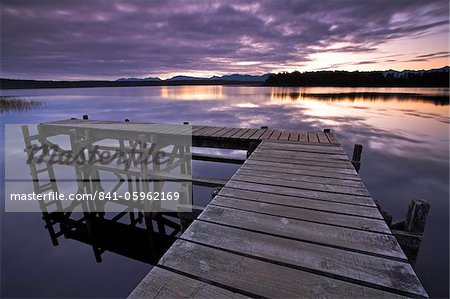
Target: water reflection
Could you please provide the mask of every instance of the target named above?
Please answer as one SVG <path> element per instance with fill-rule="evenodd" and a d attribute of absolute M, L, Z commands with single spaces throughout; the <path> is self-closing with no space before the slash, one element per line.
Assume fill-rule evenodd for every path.
<path fill-rule="evenodd" d="M 259 127 L 265 125 L 274 128 L 311 131 L 329 128 L 334 131 L 344 148 L 350 155 L 354 143 L 364 144 L 360 175 L 373 197 L 380 202 L 382 207 L 393 214 L 395 222 L 404 217 L 409 203 L 415 198 L 425 198 L 431 205 L 425 235 L 415 268 L 429 295 L 437 297 L 448 297 L 449 188 L 449 105 L 429 100 L 435 96 L 448 97 L 449 89 L 425 88 L 282 88 L 229 86 L 225 87 L 175 87 L 155 87 L 21 90 L 4 90 L 1 94 L 21 97 L 25 99 L 46 99 L 48 104 L 43 115 L 30 110 L 19 113 L 10 112 L 2 115 L 2 122 L 9 123 L 52 121 L 89 114 L 91 119 L 120 120 L 127 118 L 134 122 L 177 123 L 188 121 L 192 124 L 239 127 Z M 28 254 L 24 249 L 28 243 L 17 238 L 8 238 L 16 235 L 14 227 L 33 222 L 29 219 L 2 215 L 4 227 L 3 255 L 8 257 L 18 251 L 23 257 Z M 38 263 L 37 259 L 26 264 L 22 259 L 6 259 L 5 271 L 9 270 L 8 284 L 12 286 L 20 279 L 12 274 L 17 269 Z M 226 169 L 229 176 L 236 169 L 200 164 L 194 165 L 195 171 L 220 177 Z M 120 268 L 129 270 L 128 277 L 135 275 L 130 287 L 147 272 L 147 268 L 139 268 L 136 264 L 122 263 Z M 321 100 L 304 94 L 359 94 L 353 97 L 335 96 L 333 100 Z M 404 97 L 386 97 L 373 101 L 373 93 L 390 94 L 404 94 Z M 30 237 L 30 246 L 46 250 L 36 238 Z M 46 263 L 64 264 L 54 253 Z M 201 204 L 206 204 L 210 198 L 210 190 L 205 189 Z M 82 266 L 93 273 L 101 273 L 101 269 L 91 267 L 86 263 Z M 118 282 L 114 287 L 117 292 L 121 288 Z M 410 97 L 405 94 L 425 95 Z M 63 272 L 65 267 L 61 266 L 59 271 Z M 74 259 L 74 264 L 82 259 Z M 280 93 L 288 96 L 275 96 Z M 70 247 L 64 250 L 70 253 Z M 32 231 L 32 224 L 27 226 Z"/>
<path fill-rule="evenodd" d="M 152 220 L 158 228 L 165 228 L 160 231 L 151 231 L 142 225 L 144 216 L 143 213 L 125 212 L 115 214 L 107 215 L 100 213 L 47 213 L 43 212 L 43 218 L 51 240 L 54 246 L 58 246 L 61 238 L 74 240 L 82 243 L 91 246 L 96 262 L 102 262 L 102 254 L 107 251 L 129 258 L 152 265 L 156 265 L 160 258 L 167 250 L 175 240 L 180 231 L 180 225 L 176 218 L 168 216 L 161 216 Z"/>
<path fill-rule="evenodd" d="M 214 85 L 202 86 L 198 86 L 194 85 L 192 86 L 175 86 L 171 87 L 163 86 L 160 89 L 160 94 L 161 98 L 166 99 L 188 100 L 192 101 L 193 100 L 199 101 L 203 100 L 218 99 L 223 99 L 225 96 L 223 89 L 223 86 Z"/>
<path fill-rule="evenodd" d="M 45 102 L 40 100 L 28 99 L 28 100 L 20 98 L 21 97 L 7 96 L 0 96 L 0 113 L 13 112 L 20 112 L 28 110 L 36 110 L 45 106 Z"/>

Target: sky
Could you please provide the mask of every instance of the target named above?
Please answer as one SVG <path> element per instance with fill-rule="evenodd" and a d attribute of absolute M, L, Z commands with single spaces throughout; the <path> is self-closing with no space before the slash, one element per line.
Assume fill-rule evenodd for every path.
<path fill-rule="evenodd" d="M 449 2 L 445 0 L 428 1 L 402 0 L 352 0 L 306 1 L 300 0 L 244 1 L 238 0 L 160 1 L 138 0 L 134 1 L 96 0 L 65 1 L 1 0 L 1 32 L 0 75 L 4 78 L 67 80 L 88 79 L 116 79 L 122 77 L 153 77 L 168 78 L 179 74 L 203 77 L 235 73 L 248 74 L 260 74 L 284 71 L 347 70 L 428 69 L 449 65 Z"/>

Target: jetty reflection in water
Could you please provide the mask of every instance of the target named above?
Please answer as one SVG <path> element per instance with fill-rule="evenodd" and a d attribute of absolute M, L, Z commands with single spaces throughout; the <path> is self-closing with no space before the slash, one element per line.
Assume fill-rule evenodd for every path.
<path fill-rule="evenodd" d="M 97 263 L 102 261 L 102 253 L 109 251 L 150 264 L 155 264 L 180 234 L 194 219 L 199 210 L 192 212 L 192 194 L 191 157 L 192 129 L 188 126 L 162 125 L 147 125 L 107 122 L 96 122 L 74 120 L 38 125 L 38 134 L 31 136 L 27 126 L 22 126 L 23 135 L 35 194 L 55 194 L 60 193 L 54 166 L 63 166 L 71 168 L 75 174 L 74 179 L 67 179 L 67 170 L 64 175 L 64 182 L 77 185 L 77 194 L 86 199 L 86 195 L 94 195 L 88 200 L 72 200 L 67 203 L 63 201 L 55 200 L 38 201 L 45 225 L 54 246 L 58 247 L 61 237 L 78 241 L 91 246 Z M 177 200 L 171 201 L 176 205 L 162 205 L 160 201 L 146 200 L 147 194 L 164 194 L 164 189 L 174 190 L 174 183 L 177 187 Z M 6 210 L 27 211 L 35 208 L 35 202 L 20 202 L 6 203 Z M 62 145 L 50 141 L 52 136 L 69 136 L 70 143 Z M 117 196 L 112 202 L 98 197 L 99 193 Z M 103 173 L 115 174 L 117 180 L 103 179 Z M 126 195 L 120 194 L 136 195 L 144 197 L 136 200 L 128 200 Z M 112 183 L 112 190 L 105 190 L 105 182 Z M 70 146 L 69 151 L 63 147 Z M 111 159 L 114 154 L 117 159 Z"/>

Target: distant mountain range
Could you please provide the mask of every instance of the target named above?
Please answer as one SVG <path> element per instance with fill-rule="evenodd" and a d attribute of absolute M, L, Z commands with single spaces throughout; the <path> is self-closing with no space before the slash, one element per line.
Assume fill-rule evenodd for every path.
<path fill-rule="evenodd" d="M 128 82 L 132 81 L 137 82 L 142 82 L 149 81 L 156 82 L 163 81 L 159 78 L 155 77 L 148 77 L 146 78 L 122 78 L 115 80 L 118 82 Z"/>
<path fill-rule="evenodd" d="M 164 80 L 157 77 L 139 78 L 121 78 L 115 81 L 120 82 L 139 82 L 148 81 L 152 82 L 167 81 L 196 81 L 194 80 L 201 81 L 231 81 L 238 82 L 236 81 L 247 82 L 263 82 L 272 74 L 268 73 L 269 74 L 259 75 L 237 74 L 218 76 L 213 76 L 209 78 L 196 77 L 180 75 Z"/>
<path fill-rule="evenodd" d="M 121 78 L 114 81 L 100 80 L 63 81 L 41 80 L 28 80 L 0 78 L 0 89 L 21 89 L 44 88 L 72 88 L 95 87 L 120 87 L 143 86 L 163 86 L 186 85 L 240 85 L 263 86 L 310 86 L 375 87 L 449 87 L 449 66 L 437 69 L 425 70 L 414 70 L 394 71 L 396 70 L 362 72 L 358 71 L 324 71 L 302 72 L 295 71 L 291 73 L 283 72 L 276 74 L 253 75 L 243 74 L 237 74 L 218 76 L 214 76 L 207 78 L 203 78 L 180 75 L 164 80 L 156 77 L 138 78 Z"/>

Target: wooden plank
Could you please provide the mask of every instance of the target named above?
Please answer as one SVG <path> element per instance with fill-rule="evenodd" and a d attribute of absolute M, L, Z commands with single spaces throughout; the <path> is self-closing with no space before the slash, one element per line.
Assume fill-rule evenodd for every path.
<path fill-rule="evenodd" d="M 327 143 L 313 143 L 306 141 L 300 141 L 286 140 L 282 141 L 272 140 L 265 140 L 264 143 L 277 144 L 282 144 L 301 145 L 313 146 L 324 147 L 333 147 L 335 148 L 340 146 L 339 144 Z M 304 132 L 298 132 L 300 139 L 300 135 Z M 306 134 L 307 137 L 307 133 L 303 133 Z"/>
<path fill-rule="evenodd" d="M 279 130 L 274 130 L 272 134 L 270 135 L 269 139 L 278 140 L 281 134 L 281 131 Z"/>
<path fill-rule="evenodd" d="M 407 261 L 407 259 L 393 235 L 383 234 L 341 227 L 317 223 L 313 223 L 305 221 L 239 210 L 208 205 L 198 219 L 211 222 L 230 226 L 298 240 L 312 242 L 318 244 L 364 253 Z"/>
<path fill-rule="evenodd" d="M 383 218 L 378 210 L 375 206 L 361 206 L 350 204 L 330 202 L 291 196 L 254 191 L 249 190 L 224 187 L 219 193 L 220 196 L 237 198 L 265 203 L 271 203 L 291 207 L 295 207 L 323 211 L 368 218 L 383 219 Z"/>
<path fill-rule="evenodd" d="M 191 125 L 192 131 L 193 132 L 194 132 L 203 128 L 204 128 L 204 126 L 200 126 L 194 125 L 192 127 Z"/>
<path fill-rule="evenodd" d="M 288 187 L 298 189 L 315 191 L 327 193 L 331 193 L 330 196 L 335 197 L 343 195 L 348 195 L 357 196 L 358 200 L 361 197 L 371 197 L 365 187 L 353 187 L 337 185 L 299 181 L 289 181 L 282 179 L 278 179 L 274 177 L 270 178 L 261 176 L 253 176 L 237 173 L 232 177 L 232 181 L 233 180 L 256 183 L 271 186 L 275 186 Z M 322 196 L 326 196 L 323 193 Z"/>
<path fill-rule="evenodd" d="M 269 138 L 272 134 L 274 130 L 273 129 L 269 129 L 262 135 L 261 135 L 260 139 L 265 140 L 269 139 Z"/>
<path fill-rule="evenodd" d="M 259 129 L 248 139 L 256 140 L 260 139 L 263 134 L 268 130 L 264 128 L 265 129 Z"/>
<path fill-rule="evenodd" d="M 259 130 L 257 129 L 253 128 L 255 129 L 249 129 L 246 133 L 241 136 L 240 135 L 240 139 L 248 139 Z"/>
<path fill-rule="evenodd" d="M 148 298 L 158 299 L 167 298 L 220 298 L 224 299 L 231 298 L 249 298 L 245 296 L 207 283 L 202 281 L 198 280 L 163 269 L 159 267 L 154 267 L 145 277 L 128 297 L 129 299 Z"/>
<path fill-rule="evenodd" d="M 292 143 L 286 143 L 278 142 L 280 143 L 268 142 L 261 142 L 260 148 L 264 148 L 283 151 L 304 152 L 320 153 L 335 154 L 347 155 L 345 151 L 341 148 L 336 146 L 309 145 L 297 143 L 298 144 Z"/>
<path fill-rule="evenodd" d="M 279 140 L 288 140 L 290 135 L 290 132 L 287 130 L 283 130 L 280 135 Z"/>
<path fill-rule="evenodd" d="M 314 156 L 332 159 L 336 157 L 340 158 L 341 160 L 348 161 L 348 156 L 344 151 L 340 150 L 333 150 L 335 149 L 326 150 L 322 148 L 314 149 L 315 146 L 307 147 L 300 147 L 300 146 L 296 149 L 286 149 L 281 147 L 277 147 L 271 146 L 269 147 L 264 144 L 260 144 L 262 145 L 258 146 L 259 152 L 265 152 L 274 154 L 278 156 L 284 156 L 301 157 L 305 153 L 310 154 L 308 155 L 314 154 Z"/>
<path fill-rule="evenodd" d="M 237 128 L 234 129 L 228 132 L 221 136 L 221 138 L 229 138 L 236 133 L 241 130 L 243 129 Z"/>
<path fill-rule="evenodd" d="M 269 171 L 263 168 L 255 168 L 245 167 L 239 169 L 236 173 L 249 176 L 256 176 L 277 179 L 281 179 L 286 181 L 299 182 L 303 182 L 318 183 L 332 185 L 345 186 L 349 187 L 366 188 L 362 182 L 362 181 L 331 178 L 312 176 L 295 174 L 287 173 L 280 173 Z"/>
<path fill-rule="evenodd" d="M 328 138 L 330 142 L 331 143 L 335 144 L 339 144 L 339 142 L 335 136 L 334 133 L 326 133 L 326 135 Z"/>
<path fill-rule="evenodd" d="M 339 226 L 382 233 L 391 234 L 390 230 L 384 220 L 358 217 L 320 211 L 292 207 L 288 207 L 281 205 L 265 203 L 228 197 L 216 196 L 210 204 L 213 205 L 242 210 L 260 213 L 288 218 L 320 223 Z"/>
<path fill-rule="evenodd" d="M 330 143 L 325 133 L 321 132 L 318 132 L 317 135 L 318 139 L 320 143 Z"/>
<path fill-rule="evenodd" d="M 306 132 L 300 132 L 299 135 L 299 141 L 304 142 L 308 142 L 308 133 Z"/>
<path fill-rule="evenodd" d="M 369 285 L 376 288 L 386 288 L 394 292 L 401 292 L 407 295 L 426 296 L 423 287 L 417 278 L 411 266 L 407 263 L 327 247 L 294 240 L 286 239 L 268 235 L 200 221 L 195 221 L 183 235 L 183 239 L 206 245 L 265 260 L 286 265 L 295 268 L 313 270 L 323 275 L 330 275 L 340 278 L 348 279 L 352 282 L 359 284 Z"/>
<path fill-rule="evenodd" d="M 210 136 L 212 137 L 220 137 L 233 130 L 235 129 L 233 128 L 222 128 L 222 129 L 215 133 Z"/>
<path fill-rule="evenodd" d="M 326 201 L 343 203 L 367 206 L 375 206 L 374 202 L 370 197 L 358 196 L 342 194 L 335 194 L 331 193 L 300 189 L 279 186 L 258 184 L 249 182 L 230 180 L 225 186 L 227 187 L 241 189 L 278 194 L 287 195 L 296 197 L 300 197 L 319 200 Z"/>
<path fill-rule="evenodd" d="M 322 297 L 338 298 L 385 297 L 392 295 L 383 291 L 299 270 L 255 259 L 178 239 L 160 261 L 162 266 L 196 277 L 238 290 L 253 297 L 280 298 L 296 298 L 300 295 L 307 298 Z"/>
<path fill-rule="evenodd" d="M 292 141 L 298 141 L 299 139 L 299 133 L 296 131 L 291 131 L 290 133 L 289 140 Z"/>
<path fill-rule="evenodd" d="M 283 151 L 274 149 L 262 148 L 258 147 L 255 151 L 268 156 L 283 157 L 304 159 L 307 158 L 312 160 L 327 161 L 334 162 L 335 160 L 339 160 L 342 162 L 347 162 L 349 161 L 347 156 L 343 154 L 328 154 L 326 153 L 320 154 L 312 152 L 303 152 Z"/>
<path fill-rule="evenodd" d="M 318 138 L 316 133 L 312 132 L 308 132 L 308 141 L 311 142 L 319 142 Z"/>
<path fill-rule="evenodd" d="M 320 166 L 334 168 L 341 168 L 354 169 L 354 166 L 348 161 L 336 161 L 330 162 L 313 160 L 309 160 L 301 155 L 296 160 L 292 159 L 278 156 L 270 155 L 266 155 L 262 152 L 253 152 L 251 159 L 254 160 L 266 161 L 277 162 L 288 164 L 290 163 L 293 164 L 307 165 Z"/>
<path fill-rule="evenodd" d="M 193 133 L 194 136 L 202 136 L 203 133 L 209 131 L 213 128 L 216 128 L 214 127 L 206 126 L 201 129 L 194 132 Z"/>
<path fill-rule="evenodd" d="M 250 164 L 268 166 L 274 166 L 279 168 L 304 170 L 309 170 L 318 172 L 329 173 L 336 173 L 341 174 L 350 175 L 354 177 L 358 175 L 354 169 L 341 168 L 325 167 L 312 165 L 294 164 L 283 163 L 279 162 L 263 161 L 249 159 L 243 164 Z"/>
<path fill-rule="evenodd" d="M 249 129 L 242 129 L 238 131 L 229 138 L 241 138 L 239 137 L 243 135 L 249 130 L 251 130 Z"/>
<path fill-rule="evenodd" d="M 213 134 L 225 128 L 223 127 L 211 127 L 207 130 L 205 130 L 195 134 L 198 136 L 202 136 L 209 137 Z"/>

